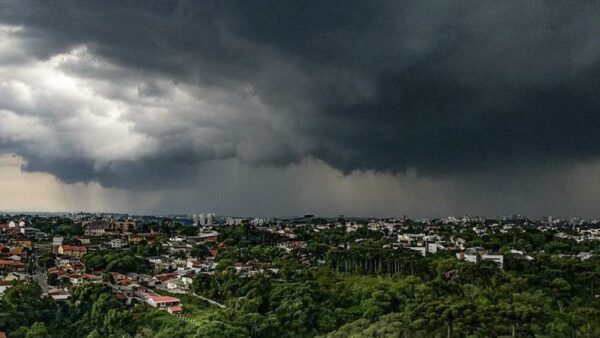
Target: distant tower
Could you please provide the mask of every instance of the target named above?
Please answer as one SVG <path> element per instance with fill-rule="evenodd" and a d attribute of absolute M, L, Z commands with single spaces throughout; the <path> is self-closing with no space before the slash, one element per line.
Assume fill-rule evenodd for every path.
<path fill-rule="evenodd" d="M 206 219 L 206 225 L 211 225 L 213 224 L 213 220 L 214 214 L 210 213 L 208 213 Z"/>
<path fill-rule="evenodd" d="M 199 214 L 199 225 L 206 225 L 206 219 L 205 214 L 201 213 L 203 214 Z"/>
<path fill-rule="evenodd" d="M 198 214 L 193 214 L 192 217 L 193 221 L 193 225 L 196 226 L 200 225 L 198 223 L 199 220 L 198 219 Z"/>

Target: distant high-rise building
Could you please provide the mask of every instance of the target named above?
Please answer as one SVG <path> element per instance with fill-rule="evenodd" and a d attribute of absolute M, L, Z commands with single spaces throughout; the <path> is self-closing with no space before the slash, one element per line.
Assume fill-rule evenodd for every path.
<path fill-rule="evenodd" d="M 208 213 L 206 219 L 206 225 L 211 225 L 213 224 L 213 220 L 214 214 L 210 213 Z"/>
<path fill-rule="evenodd" d="M 192 216 L 193 224 L 194 226 L 198 226 L 199 224 L 198 225 L 199 220 L 198 218 L 198 214 L 193 214 Z"/>
<path fill-rule="evenodd" d="M 205 214 L 201 213 L 200 215 L 199 213 L 199 225 L 206 225 L 206 218 Z"/>

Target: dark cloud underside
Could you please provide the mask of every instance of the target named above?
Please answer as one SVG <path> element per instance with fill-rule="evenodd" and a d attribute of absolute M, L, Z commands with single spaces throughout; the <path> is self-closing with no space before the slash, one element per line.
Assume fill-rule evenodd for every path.
<path fill-rule="evenodd" d="M 449 1 L 111 1 L 0 1 L 0 24 L 23 27 L 18 33 L 27 54 L 41 61 L 84 45 L 89 55 L 118 69 L 94 68 L 89 63 L 73 62 L 62 66 L 68 73 L 101 83 L 114 83 L 116 91 L 96 86 L 106 98 L 129 106 L 120 116 L 139 137 L 145 151 L 134 158 L 90 155 L 48 157 L 14 138 L 0 143 L 28 159 L 30 170 L 50 171 L 68 182 L 95 180 L 111 186 L 145 187 L 155 181 L 184 185 L 200 164 L 215 160 L 232 159 L 251 165 L 284 166 L 313 157 L 347 174 L 356 170 L 397 173 L 415 170 L 419 175 L 438 177 L 484 172 L 514 165 L 536 168 L 550 164 L 556 165 L 595 161 L 600 154 L 600 3 L 585 1 Z M 180 102 L 181 92 L 209 105 L 203 108 Z M 148 101 L 168 112 L 165 116 L 147 112 Z M 51 106 L 45 116 L 47 121 L 61 118 Z M 126 96 L 125 91 L 135 86 L 139 97 Z M 7 98 L 3 104 L 20 115 Z"/>

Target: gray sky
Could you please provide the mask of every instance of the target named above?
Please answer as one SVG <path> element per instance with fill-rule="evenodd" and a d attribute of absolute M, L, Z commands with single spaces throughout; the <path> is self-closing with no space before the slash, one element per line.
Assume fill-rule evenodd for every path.
<path fill-rule="evenodd" d="M 593 2 L 516 1 L 480 2 L 329 1 L 325 2 L 271 1 L 173 1 L 141 3 L 114 1 L 0 1 L 0 210 L 107 210 L 154 213 L 211 211 L 242 215 L 334 214 L 388 216 L 499 215 L 510 214 L 600 217 L 600 5 Z"/>

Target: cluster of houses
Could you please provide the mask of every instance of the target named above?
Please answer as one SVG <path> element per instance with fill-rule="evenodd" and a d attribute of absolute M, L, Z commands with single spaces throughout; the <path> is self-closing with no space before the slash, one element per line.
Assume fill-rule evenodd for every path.
<path fill-rule="evenodd" d="M 150 290 L 162 290 L 174 294 L 182 294 L 189 293 L 195 276 L 200 273 L 212 273 L 217 264 L 213 261 L 217 254 L 216 249 L 204 259 L 197 259 L 188 256 L 193 246 L 210 241 L 216 241 L 218 234 L 214 233 L 203 233 L 197 236 L 183 237 L 174 237 L 162 244 L 166 250 L 165 255 L 147 257 L 152 271 L 147 274 L 131 272 L 125 274 L 107 271 L 111 278 L 106 278 L 106 271 L 89 271 L 81 259 L 88 249 L 84 246 L 76 246 L 63 244 L 60 239 L 54 239 L 52 249 L 56 257 L 54 266 L 47 269 L 45 273 L 57 275 L 58 287 L 54 289 L 50 289 L 47 294 L 57 300 L 68 299 L 68 289 L 72 286 L 88 283 L 107 283 L 112 286 L 119 299 L 129 303 L 133 300 L 147 303 L 148 305 L 164 309 L 173 314 L 181 314 L 183 308 L 178 298 L 162 296 L 155 294 Z M 179 258 L 175 257 L 174 253 L 180 253 Z M 118 249 L 122 246 L 112 248 Z"/>
<path fill-rule="evenodd" d="M 579 229 L 574 232 L 570 233 L 560 232 L 554 235 L 555 237 L 565 239 L 569 239 L 573 240 L 577 242 L 590 241 L 600 241 L 600 229 Z"/>
<path fill-rule="evenodd" d="M 48 239 L 47 234 L 32 226 L 28 221 L 22 220 L 11 220 L 9 221 L 0 223 L 0 233 L 4 236 L 15 238 L 27 238 L 39 240 L 44 240 Z"/>
<path fill-rule="evenodd" d="M 5 243 L 0 243 L 0 295 L 4 294 L 4 291 L 12 286 L 13 281 L 23 281 L 29 279 L 28 268 L 28 260 L 31 254 L 33 242 L 30 240 L 12 238 Z"/>
<path fill-rule="evenodd" d="M 37 281 L 42 287 L 45 295 L 59 301 L 68 299 L 70 287 L 86 283 L 103 283 L 111 285 L 119 299 L 129 302 L 134 299 L 173 314 L 182 314 L 183 308 L 178 298 L 156 294 L 152 290 L 163 290 L 173 293 L 187 293 L 191 288 L 194 276 L 199 273 L 210 273 L 215 267 L 214 258 L 218 254 L 217 250 L 208 250 L 208 257 L 202 260 L 190 258 L 190 251 L 198 245 L 217 241 L 218 232 L 201 232 L 195 236 L 175 236 L 161 243 L 164 255 L 147 258 L 154 273 L 148 274 L 129 273 L 125 274 L 107 271 L 95 271 L 85 266 L 83 258 L 89 252 L 102 249 L 120 250 L 141 243 L 151 245 L 156 244 L 160 234 L 155 232 L 143 233 L 136 231 L 137 223 L 132 220 L 114 220 L 110 218 L 99 220 L 80 219 L 74 222 L 83 228 L 83 235 L 67 238 L 55 235 L 50 242 L 47 235 L 31 225 L 27 220 L 11 220 L 0 224 L 0 295 L 11 286 L 14 280 L 27 281 Z M 47 261 L 37 261 L 41 256 L 50 256 L 54 258 L 50 266 L 43 268 Z"/>
<path fill-rule="evenodd" d="M 74 237 L 55 236 L 50 240 L 47 235 L 36 228 L 26 219 L 16 219 L 0 223 L 0 295 L 13 284 L 13 280 L 33 280 L 45 276 L 45 294 L 56 300 L 68 300 L 70 287 L 87 283 L 104 283 L 111 286 L 118 299 L 126 303 L 139 302 L 179 315 L 184 311 L 179 298 L 164 295 L 191 294 L 193 279 L 200 274 L 212 274 L 217 266 L 216 259 L 225 246 L 219 239 L 219 234 L 215 227 L 201 228 L 193 236 L 175 235 L 165 238 L 165 234 L 148 227 L 141 227 L 137 220 L 130 219 L 81 217 L 72 219 L 83 231 Z M 355 222 L 351 221 L 335 221 L 324 224 L 279 222 L 275 223 L 255 222 L 258 229 L 275 235 L 278 239 L 274 245 L 281 250 L 294 253 L 301 264 L 310 264 L 310 258 L 304 249 L 308 245 L 296 235 L 299 226 L 309 226 L 316 232 L 339 226 L 349 233 L 365 228 L 382 233 L 388 240 L 385 246 L 394 249 L 409 249 L 425 256 L 445 250 L 456 252 L 456 259 L 474 263 L 484 260 L 492 261 L 503 267 L 504 255 L 477 247 L 466 247 L 466 242 L 461 233 L 466 229 L 480 236 L 492 233 L 507 233 L 522 230 L 522 226 L 532 226 L 528 220 L 490 222 L 476 218 L 463 217 L 442 219 L 433 221 L 425 220 L 408 222 L 406 218 Z M 85 266 L 83 257 L 90 252 L 103 249 L 126 250 L 131 246 L 142 244 L 160 245 L 160 254 L 145 258 L 151 268 L 145 273 L 105 271 L 97 271 Z M 557 238 L 572 239 L 577 241 L 600 240 L 600 230 L 590 226 L 557 223 L 555 219 L 552 223 L 537 223 L 533 225 L 545 230 L 553 229 Z M 270 262 L 248 261 L 234 262 L 233 269 L 241 276 L 248 276 L 269 271 L 277 275 L 278 271 Z M 52 266 L 45 267 L 37 259 L 45 255 L 51 255 L 54 259 Z M 509 253 L 514 256 L 529 260 L 534 260 L 523 251 L 511 249 Z M 585 252 L 575 256 L 580 259 L 588 259 L 594 255 Z M 192 252 L 200 247 L 205 248 L 200 257 Z M 451 236 L 440 235 L 442 227 L 446 232 L 450 229 Z M 566 227 L 568 231 L 557 232 Z M 357 242 L 365 239 L 358 237 Z"/>

